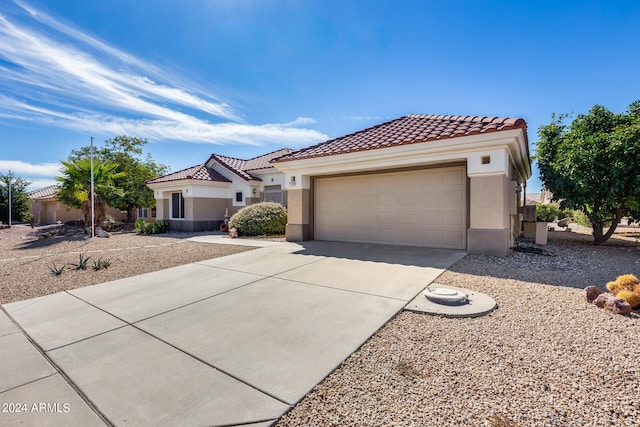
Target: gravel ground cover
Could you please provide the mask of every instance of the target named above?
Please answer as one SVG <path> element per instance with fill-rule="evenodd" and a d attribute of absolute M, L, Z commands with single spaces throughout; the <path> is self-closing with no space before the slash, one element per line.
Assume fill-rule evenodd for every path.
<path fill-rule="evenodd" d="M 636 229 L 624 230 L 606 246 L 593 247 L 588 231 L 574 226 L 575 232 L 552 232 L 545 252 L 548 256 L 513 251 L 506 259 L 468 255 L 440 276 L 435 282 L 483 292 L 495 298 L 500 307 L 490 315 L 473 319 L 451 319 L 402 311 L 377 333 L 278 422 L 277 426 L 492 426 L 496 427 L 535 426 L 638 426 L 640 417 L 640 313 L 623 316 L 612 314 L 585 302 L 582 289 L 589 285 L 603 286 L 622 273 L 640 274 L 640 240 Z M 18 225 L 0 232 L 0 304 L 248 250 L 244 247 L 188 242 L 189 234 L 139 236 L 132 233 L 113 234 L 109 239 L 87 239 L 83 234 L 34 240 L 26 237 L 34 231 Z M 48 267 L 53 263 L 77 262 L 79 252 L 95 258 L 111 258 L 112 266 L 99 272 L 66 270 L 60 276 L 51 276 Z"/>
<path fill-rule="evenodd" d="M 550 244 L 545 248 L 551 256 L 514 252 L 505 258 L 466 256 L 437 279 L 437 283 L 470 289 L 491 295 L 500 306 L 491 314 L 480 318 L 452 319 L 404 311 L 387 324 L 278 422 L 277 426 L 634 426 L 640 426 L 640 316 L 637 311 L 628 316 L 614 315 L 585 301 L 582 289 L 591 284 L 604 289 L 605 283 L 624 273 L 640 274 L 640 250 L 635 236 L 613 239 L 610 246 L 597 247 L 588 243 L 592 239 L 585 233 L 554 232 L 550 234 Z"/>
<path fill-rule="evenodd" d="M 241 252 L 254 249 L 250 247 L 231 245 L 219 245 L 189 241 L 186 239 L 198 233 L 171 233 L 155 235 L 140 235 L 130 232 L 114 233 L 108 238 L 89 238 L 80 228 L 59 226 L 30 228 L 26 226 L 17 225 L 10 228 L 0 230 L 0 304 L 8 303 L 108 281 Z M 86 270 L 77 270 L 71 264 L 78 263 L 80 254 L 89 258 Z M 93 262 L 102 259 L 112 262 L 108 268 L 94 271 Z M 54 266 L 59 268 L 67 264 L 62 274 L 54 276 L 49 269 Z"/>

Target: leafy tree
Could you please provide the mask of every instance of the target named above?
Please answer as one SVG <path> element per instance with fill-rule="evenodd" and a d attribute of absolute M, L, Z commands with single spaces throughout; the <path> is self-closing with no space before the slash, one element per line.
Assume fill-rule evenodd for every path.
<path fill-rule="evenodd" d="M 26 221 L 30 218 L 31 202 L 26 189 L 31 183 L 19 177 L 15 177 L 10 173 L 6 175 L 0 173 L 0 220 L 4 223 L 8 223 L 9 217 L 9 183 L 11 186 L 11 219 L 12 223 Z"/>
<path fill-rule="evenodd" d="M 57 178 L 61 183 L 57 196 L 59 201 L 69 206 L 82 209 L 84 216 L 85 225 L 91 225 L 91 158 L 81 158 L 74 160 L 62 161 L 63 167 L 61 176 Z M 108 162 L 98 159 L 94 159 L 94 190 L 95 196 L 94 201 L 95 221 L 98 225 L 105 219 L 107 204 L 107 200 L 111 200 L 119 191 L 115 185 L 116 181 L 124 176 L 124 172 L 118 172 L 118 164 Z"/>
<path fill-rule="evenodd" d="M 125 174 L 115 180 L 114 184 L 120 191 L 112 195 L 106 202 L 111 206 L 127 212 L 127 222 L 133 222 L 135 209 L 139 207 L 155 207 L 155 198 L 152 190 L 146 186 L 145 181 L 164 174 L 168 171 L 168 167 L 155 162 L 149 154 L 143 159 L 143 146 L 149 142 L 145 139 L 128 136 L 118 136 L 112 139 L 106 140 L 104 147 L 95 149 L 94 157 L 118 165 L 117 171 Z M 73 151 L 69 159 L 76 160 L 89 157 L 91 148 L 87 146 Z"/>
<path fill-rule="evenodd" d="M 610 238 L 623 217 L 629 217 L 631 221 L 640 219 L 640 100 L 631 104 L 625 113 L 616 114 L 599 105 L 594 106 L 587 115 L 580 115 L 568 126 L 564 122 L 568 115 L 552 116 L 551 124 L 541 126 L 538 130 L 537 157 L 541 179 L 554 196 L 554 200 L 559 200 L 563 208 L 581 210 L 588 218 L 592 225 L 595 244 L 603 244 Z"/>

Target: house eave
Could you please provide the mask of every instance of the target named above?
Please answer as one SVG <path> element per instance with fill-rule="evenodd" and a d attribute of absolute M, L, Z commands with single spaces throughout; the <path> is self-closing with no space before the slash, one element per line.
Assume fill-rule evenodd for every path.
<path fill-rule="evenodd" d="M 526 138 L 523 129 L 516 129 L 490 133 L 459 137 L 449 139 L 374 149 L 370 150 L 293 160 L 274 162 L 275 168 L 286 174 L 299 173 L 310 176 L 365 171 L 372 171 L 397 167 L 407 167 L 469 160 L 470 155 L 477 155 L 488 150 L 505 149 L 509 152 L 510 160 L 518 173 L 520 179 L 526 179 L 531 176 L 530 160 L 526 143 Z"/>

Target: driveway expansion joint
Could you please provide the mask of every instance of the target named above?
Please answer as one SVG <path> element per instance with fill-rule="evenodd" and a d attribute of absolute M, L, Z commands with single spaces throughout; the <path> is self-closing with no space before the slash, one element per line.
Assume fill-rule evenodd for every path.
<path fill-rule="evenodd" d="M 0 312 L 4 313 L 7 317 L 18 329 L 45 361 L 53 367 L 53 368 L 64 380 L 82 400 L 86 403 L 90 410 L 94 412 L 96 416 L 108 426 L 115 426 L 97 407 L 91 400 L 75 383 L 64 371 L 61 367 L 53 361 L 46 353 L 31 337 L 22 327 L 5 309 L 1 304 L 0 306 Z M 54 376 L 56 374 L 52 374 L 34 381 L 28 382 L 31 383 Z M 23 386 L 29 383 L 27 383 L 20 385 Z"/>

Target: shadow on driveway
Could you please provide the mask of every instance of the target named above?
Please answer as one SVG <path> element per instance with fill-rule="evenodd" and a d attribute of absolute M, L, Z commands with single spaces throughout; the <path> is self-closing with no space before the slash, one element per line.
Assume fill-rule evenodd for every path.
<path fill-rule="evenodd" d="M 461 259 L 467 252 L 455 250 L 419 247 L 358 243 L 315 241 L 304 241 L 296 243 L 304 248 L 294 252 L 295 254 L 320 256 L 372 262 L 410 266 L 440 268 L 448 268 L 451 264 L 452 255 Z"/>

